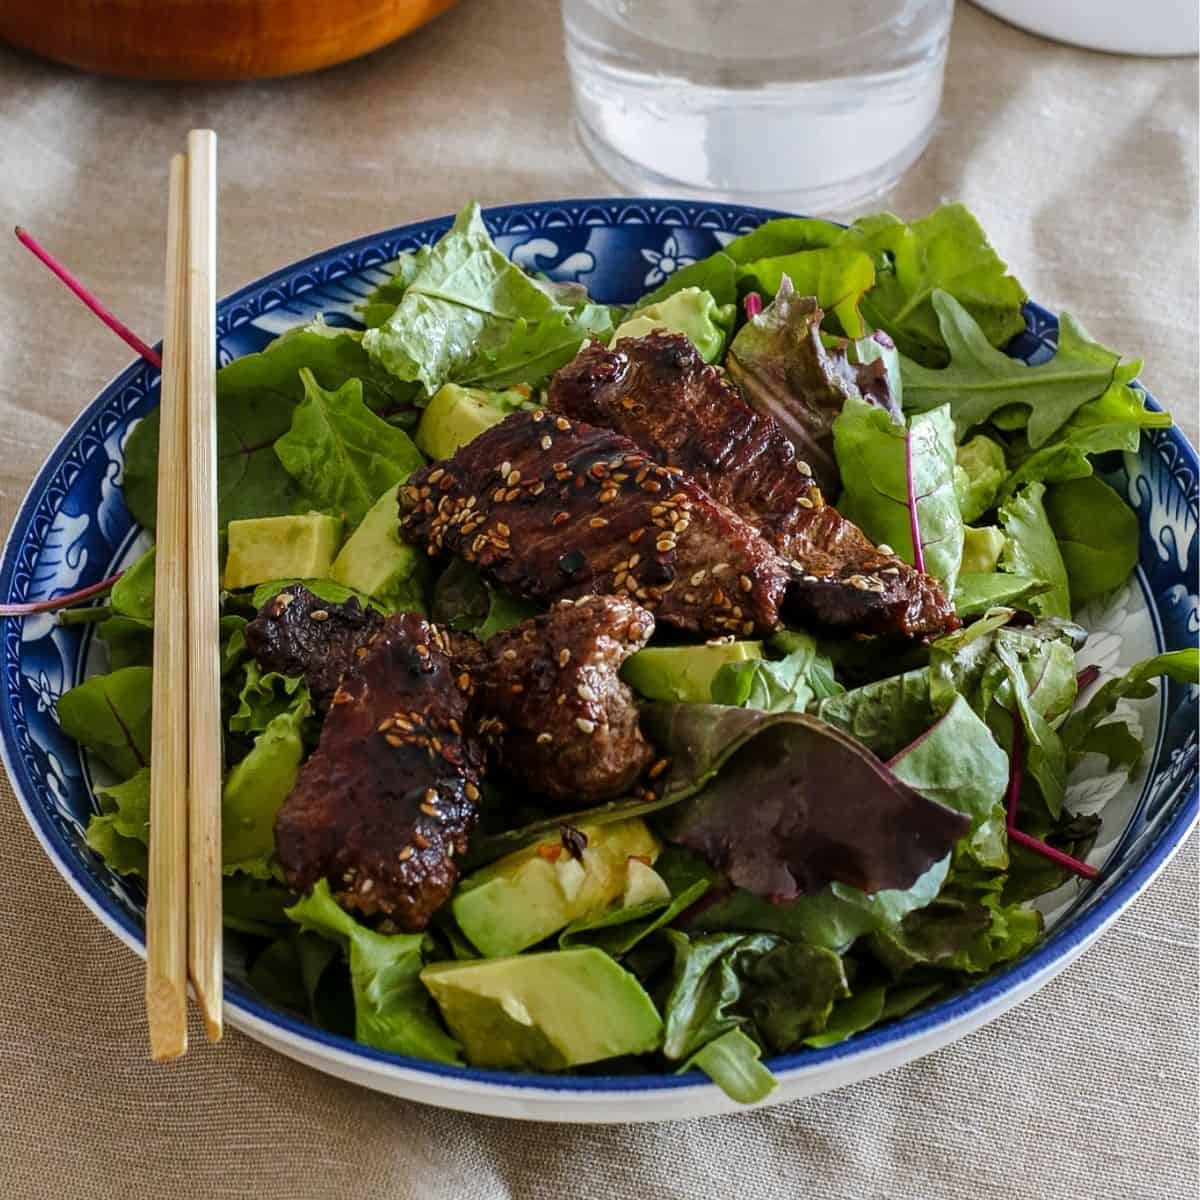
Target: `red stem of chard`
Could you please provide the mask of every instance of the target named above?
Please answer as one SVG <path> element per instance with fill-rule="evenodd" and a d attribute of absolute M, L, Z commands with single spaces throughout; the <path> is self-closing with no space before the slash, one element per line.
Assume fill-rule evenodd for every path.
<path fill-rule="evenodd" d="M 0 605 L 0 617 L 21 617 L 55 611 L 80 603 L 108 590 L 120 579 L 123 572 L 119 572 L 87 587 L 46 600 L 19 604 Z"/>
<path fill-rule="evenodd" d="M 1096 868 L 1053 847 L 1016 828 L 1017 807 L 1021 786 L 1024 745 L 1024 730 L 1019 714 L 1013 714 L 1014 728 L 1010 759 L 1010 776 L 1007 797 L 1007 832 L 1010 841 L 1085 879 L 1095 880 L 1099 873 Z"/>
<path fill-rule="evenodd" d="M 752 291 L 745 296 L 744 305 L 744 310 L 747 318 L 752 319 L 761 313 L 763 306 L 762 297 L 758 292 Z"/>
<path fill-rule="evenodd" d="M 1084 668 L 1077 676 L 1077 690 L 1080 694 L 1085 691 L 1093 685 L 1099 677 L 1101 672 L 1099 666 L 1094 664 Z"/>
<path fill-rule="evenodd" d="M 913 546 L 913 566 L 924 575 L 925 569 L 923 547 L 921 541 L 917 501 L 914 491 L 911 439 L 911 429 L 905 429 L 905 459 L 906 479 L 910 524 L 910 534 Z"/>
<path fill-rule="evenodd" d="M 20 242 L 70 289 L 85 306 L 154 368 L 161 371 L 162 361 L 158 353 L 141 339 L 111 312 L 77 280 L 25 230 L 17 226 L 14 233 Z"/>

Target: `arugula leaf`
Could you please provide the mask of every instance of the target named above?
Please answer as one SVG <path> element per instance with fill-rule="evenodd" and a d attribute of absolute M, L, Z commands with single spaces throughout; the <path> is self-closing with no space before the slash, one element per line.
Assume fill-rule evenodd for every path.
<path fill-rule="evenodd" d="M 307 932 L 318 934 L 339 944 L 348 956 L 354 999 L 356 1040 L 376 1048 L 446 1063 L 460 1063 L 462 1058 L 457 1042 L 445 1032 L 436 1014 L 432 999 L 418 978 L 430 940 L 426 934 L 386 935 L 370 930 L 341 909 L 330 893 L 328 882 L 322 878 L 310 893 L 286 910 L 289 917 Z"/>
<path fill-rule="evenodd" d="M 270 861 L 274 855 L 274 825 L 276 814 L 294 786 L 304 754 L 301 726 L 304 719 L 312 713 L 306 699 L 294 708 L 273 718 L 256 738 L 250 751 L 229 773 L 222 790 L 222 862 L 225 873 L 239 872 L 265 878 L 271 875 Z"/>
<path fill-rule="evenodd" d="M 149 768 L 142 768 L 123 784 L 94 789 L 102 811 L 90 817 L 86 831 L 86 840 L 89 847 L 101 857 L 109 868 L 123 874 L 130 874 L 145 878 L 148 870 L 149 814 Z"/>
<path fill-rule="evenodd" d="M 862 312 L 869 324 L 887 331 L 905 357 L 932 367 L 944 364 L 948 358 L 948 344 L 932 299 L 938 290 L 946 292 L 964 306 L 991 345 L 1001 346 L 1025 327 L 1022 307 L 1028 296 L 993 249 L 975 218 L 962 204 L 944 206 L 907 226 L 889 212 L 858 220 L 846 233 L 845 240 L 870 252 L 877 260 L 876 283 L 863 301 Z"/>
<path fill-rule="evenodd" d="M 394 311 L 382 324 L 364 333 L 363 344 L 373 360 L 398 379 L 419 383 L 429 396 L 447 381 L 500 389 L 520 381 L 536 385 L 574 355 L 586 337 L 611 334 L 611 317 L 605 306 L 586 304 L 571 308 L 561 304 L 494 247 L 476 204 L 460 212 L 451 230 L 430 250 L 408 282 Z"/>
<path fill-rule="evenodd" d="M 760 1062 L 761 1048 L 741 1030 L 734 1028 L 709 1042 L 694 1053 L 676 1072 L 681 1074 L 693 1069 L 703 1070 L 731 1099 L 743 1104 L 754 1104 L 766 1099 L 777 1086 L 777 1081 L 769 1069 Z"/>
<path fill-rule="evenodd" d="M 424 459 L 408 436 L 369 411 L 363 401 L 361 382 L 352 379 L 336 391 L 325 391 L 307 368 L 300 371 L 306 398 L 294 409 L 290 430 L 275 442 L 275 452 L 280 462 L 317 507 L 344 518 L 351 526 L 357 526 L 379 497 L 424 465 Z"/>
<path fill-rule="evenodd" d="M 1049 487 L 1044 498 L 1045 512 L 1055 536 L 1068 579 L 1071 603 L 1078 606 L 1105 595 L 1125 583 L 1137 565 L 1141 532 L 1136 515 L 1114 490 L 1094 475 Z"/>
<path fill-rule="evenodd" d="M 1110 766 L 1118 764 L 1131 769 L 1140 761 L 1143 750 L 1140 740 L 1133 737 L 1124 722 L 1107 722 L 1115 713 L 1119 702 L 1125 698 L 1144 699 L 1154 695 L 1156 688 L 1150 681 L 1161 675 L 1182 686 L 1200 687 L 1200 650 L 1192 647 L 1157 655 L 1130 668 L 1122 675 L 1105 682 L 1082 708 L 1068 717 L 1061 729 L 1061 738 L 1070 763 L 1074 766 L 1086 753 L 1104 753 L 1109 757 Z"/>
<path fill-rule="evenodd" d="M 1037 450 L 1072 417 L 1082 405 L 1101 396 L 1113 384 L 1128 384 L 1142 364 L 1120 364 L 1120 356 L 1091 339 L 1075 319 L 1065 312 L 1061 315 L 1058 348 L 1052 360 L 1033 367 L 997 351 L 971 315 L 948 293 L 936 290 L 931 298 L 950 357 L 950 365 L 936 370 L 906 359 L 901 362 L 906 407 L 923 411 L 949 403 L 960 439 L 1002 409 L 1016 404 L 1029 407 L 1027 433 L 1030 446 Z"/>
<path fill-rule="evenodd" d="M 997 744 L 986 725 L 960 694 L 946 711 L 921 737 L 887 763 L 894 774 L 921 794 L 969 816 L 971 829 L 959 847 L 981 866 L 1003 870 L 1008 862 L 1004 799 L 1009 777 L 1008 756 Z"/>
<path fill-rule="evenodd" d="M 946 407 L 912 416 L 907 429 L 891 420 L 888 414 L 861 401 L 849 400 L 833 425 L 834 447 L 845 490 L 838 504 L 843 514 L 862 528 L 874 541 L 888 544 L 909 564 L 915 561 L 911 522 L 909 464 L 911 457 L 911 499 L 915 502 L 925 570 L 942 581 L 951 593 L 961 564 L 964 533 L 955 487 L 956 453 L 952 420 Z"/>
<path fill-rule="evenodd" d="M 1001 570 L 1025 577 L 1040 579 L 1049 585 L 1047 589 L 1029 599 L 1033 611 L 1042 616 L 1069 619 L 1072 611 L 1069 579 L 1059 544 L 1044 507 L 1045 486 L 1033 481 L 1027 484 L 999 508 L 999 522 L 1008 539 L 1001 560 Z"/>
<path fill-rule="evenodd" d="M 151 668 L 143 666 L 131 666 L 103 675 L 93 676 L 62 695 L 57 702 L 58 719 L 63 732 L 94 754 L 123 780 L 127 780 L 150 763 L 150 727 L 152 700 Z"/>
<path fill-rule="evenodd" d="M 785 630 L 772 639 L 772 647 L 783 652 L 784 658 L 776 660 L 761 659 L 725 664 L 714 677 L 711 689 L 712 703 L 772 712 L 804 712 L 812 703 L 845 691 L 835 678 L 833 664 L 812 635 Z"/>
<path fill-rule="evenodd" d="M 322 387 L 336 390 L 353 378 L 361 381 L 363 401 L 374 411 L 391 412 L 411 406 L 413 386 L 400 383 L 370 361 L 356 334 L 317 323 L 285 333 L 263 351 L 235 360 L 217 372 L 218 521 L 223 528 L 231 520 L 289 514 L 309 507 L 302 492 L 275 455 L 273 445 L 290 427 L 293 410 L 305 394 L 299 371 L 307 367 Z M 155 528 L 156 516 L 159 415 L 157 409 L 137 424 L 126 443 L 123 491 L 130 512 L 145 528 Z"/>

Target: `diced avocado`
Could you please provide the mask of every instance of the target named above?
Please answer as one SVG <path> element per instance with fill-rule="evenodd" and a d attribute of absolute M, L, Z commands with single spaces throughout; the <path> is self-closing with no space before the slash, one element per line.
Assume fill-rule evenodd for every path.
<path fill-rule="evenodd" d="M 285 577 L 304 579 L 327 577 L 342 537 L 342 520 L 338 518 L 318 513 L 232 520 L 227 528 L 228 548 L 224 577 L 224 588 L 234 590 Z"/>
<path fill-rule="evenodd" d="M 425 968 L 419 976 L 435 999 L 448 1026 L 461 1045 L 467 1059 L 473 1066 L 553 1071 L 618 1056 L 654 1051 L 660 1043 L 663 1025 L 652 1001 L 633 975 L 600 949 L 585 947 L 498 959 L 437 963 Z"/>
<path fill-rule="evenodd" d="M 627 884 L 629 859 L 635 856 L 653 862 L 659 853 L 659 843 L 643 820 L 636 818 L 604 824 L 582 824 L 578 830 L 588 839 L 579 861 L 557 839 L 520 850 L 502 858 L 461 881 L 450 906 L 460 929 L 481 953 L 490 958 L 514 954 L 541 941 L 573 921 L 605 907 L 623 895 Z"/>
<path fill-rule="evenodd" d="M 434 460 L 449 458 L 460 448 L 488 429 L 502 421 L 512 413 L 529 407 L 529 393 L 518 389 L 500 392 L 464 387 L 450 383 L 443 386 L 432 398 L 422 414 L 414 439 L 421 452 Z"/>
<path fill-rule="evenodd" d="M 985 574 L 994 572 L 1007 542 L 1006 536 L 999 528 L 992 526 L 976 528 L 968 526 L 964 530 L 964 540 L 961 573 Z"/>
<path fill-rule="evenodd" d="M 684 334 L 694 343 L 706 362 L 717 362 L 721 357 L 727 336 L 735 320 L 736 308 L 733 304 L 719 306 L 709 292 L 689 286 L 674 293 L 665 299 L 634 312 L 618 327 L 613 336 L 613 340 L 642 337 L 655 330 L 665 330 Z"/>
<path fill-rule="evenodd" d="M 420 550 L 402 540 L 399 535 L 398 488 L 404 484 L 399 484 L 379 497 L 332 562 L 331 580 L 367 594 L 396 611 L 425 611 L 424 593 L 429 573 L 428 559 Z"/>
<path fill-rule="evenodd" d="M 672 893 L 666 882 L 653 867 L 637 858 L 631 858 L 628 862 L 626 885 L 621 900 L 622 907 L 630 908 L 655 901 L 670 902 Z"/>
<path fill-rule="evenodd" d="M 754 641 L 736 641 L 709 645 L 668 647 L 651 647 L 637 652 L 626 661 L 621 671 L 621 677 L 643 697 L 653 700 L 690 703 L 710 703 L 713 679 L 726 664 L 762 659 L 762 642 Z"/>

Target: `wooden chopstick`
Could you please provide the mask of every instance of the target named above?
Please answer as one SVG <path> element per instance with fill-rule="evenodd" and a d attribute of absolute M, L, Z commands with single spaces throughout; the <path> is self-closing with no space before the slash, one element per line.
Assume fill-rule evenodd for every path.
<path fill-rule="evenodd" d="M 216 460 L 216 136 L 211 130 L 192 130 L 188 137 L 188 299 L 189 321 L 188 394 L 189 436 L 187 467 L 189 511 L 188 542 L 189 772 L 188 878 L 189 972 L 210 1041 L 222 1036 L 223 963 L 222 958 L 221 833 L 221 757 Z"/>
<path fill-rule="evenodd" d="M 162 1060 L 181 1056 L 187 1049 L 187 849 L 188 723 L 187 500 L 185 463 L 187 451 L 187 298 L 188 253 L 186 211 L 187 161 L 177 154 L 170 163 L 166 277 L 166 312 L 161 397 L 155 576 L 150 816 L 153 835 L 149 843 L 147 925 L 146 1003 L 152 1058 Z"/>

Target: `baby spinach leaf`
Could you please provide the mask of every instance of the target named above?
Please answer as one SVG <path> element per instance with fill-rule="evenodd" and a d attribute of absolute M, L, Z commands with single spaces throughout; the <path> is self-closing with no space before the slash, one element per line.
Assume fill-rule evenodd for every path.
<path fill-rule="evenodd" d="M 861 401 L 849 400 L 833 425 L 834 445 L 844 489 L 838 506 L 846 517 L 861 527 L 874 541 L 888 544 L 908 563 L 915 562 L 910 501 L 915 503 L 925 570 L 942 581 L 951 592 L 961 564 L 964 533 L 955 486 L 956 454 L 953 424 L 947 407 L 912 416 L 907 429 L 894 423 L 888 414 Z"/>
<path fill-rule="evenodd" d="M 679 1069 L 680 1074 L 693 1069 L 703 1070 L 731 1099 L 743 1104 L 754 1104 L 766 1099 L 777 1086 L 777 1080 L 767 1067 L 760 1062 L 761 1049 L 756 1042 L 739 1029 L 735 1028 L 710 1041 L 694 1053 Z"/>
<path fill-rule="evenodd" d="M 440 1062 L 459 1063 L 462 1058 L 457 1042 L 444 1031 L 434 1009 L 432 1000 L 419 978 L 429 940 L 425 934 L 383 935 L 359 923 L 336 903 L 324 879 L 308 894 L 287 910 L 287 915 L 303 929 L 339 943 L 348 957 L 354 997 L 356 1040 L 373 1047 Z"/>
<path fill-rule="evenodd" d="M 294 409 L 290 430 L 276 441 L 274 449 L 279 461 L 317 508 L 343 517 L 352 526 L 357 526 L 379 497 L 424 464 L 424 459 L 409 437 L 374 414 L 363 403 L 361 382 L 352 379 L 334 392 L 321 388 L 310 370 L 300 371 L 306 398 Z"/>
<path fill-rule="evenodd" d="M 803 1044 L 810 1048 L 823 1048 L 840 1043 L 853 1035 L 873 1026 L 883 1019 L 887 988 L 882 983 L 854 989 L 853 994 L 841 1000 L 834 1006 L 822 1031 L 805 1038 Z"/>
<path fill-rule="evenodd" d="M 1058 541 L 1044 507 L 1045 485 L 1032 481 L 1008 499 L 999 510 L 999 521 L 1008 539 L 1001 560 L 1001 569 L 1023 577 L 1040 579 L 1049 585 L 1048 589 L 1030 598 L 1030 604 L 1034 612 L 1042 616 L 1069 619 L 1072 611 L 1069 579 Z"/>
<path fill-rule="evenodd" d="M 151 683 L 152 673 L 148 666 L 130 666 L 105 675 L 93 676 L 62 695 L 57 702 L 58 720 L 64 732 L 106 764 L 122 779 L 128 779 L 150 763 L 150 730 L 152 699 Z"/>
<path fill-rule="evenodd" d="M 953 596 L 955 610 L 961 618 L 981 616 L 997 606 L 1030 607 L 1029 602 L 1049 589 L 1050 585 L 1044 581 L 1030 576 L 1007 572 L 965 573 L 959 575 Z"/>
<path fill-rule="evenodd" d="M 1101 396 L 1114 383 L 1128 383 L 1140 367 L 1140 363 L 1119 364 L 1120 356 L 1091 339 L 1070 314 L 1061 314 L 1058 350 L 1050 361 L 1031 367 L 995 349 L 973 318 L 950 294 L 936 290 L 932 300 L 950 356 L 950 365 L 936 370 L 908 360 L 901 362 L 906 406 L 922 412 L 949 403 L 960 438 L 1004 408 L 1016 404 L 1029 408 L 1027 432 L 1030 446 L 1037 450 L 1085 404 Z"/>
<path fill-rule="evenodd" d="M 1109 593 L 1127 581 L 1138 562 L 1140 534 L 1137 516 L 1112 488 L 1096 477 L 1090 476 L 1058 484 L 1047 489 L 1044 502 L 1046 515 L 1053 530 L 1067 575 L 1071 601 L 1076 607 Z"/>
<path fill-rule="evenodd" d="M 780 945 L 751 961 L 746 967 L 744 989 L 746 997 L 740 1008 L 752 1019 L 756 1031 L 767 1046 L 778 1053 L 796 1048 L 805 1039 L 826 1029 L 836 1004 L 851 993 L 841 956 L 827 949 L 791 942 Z"/>

